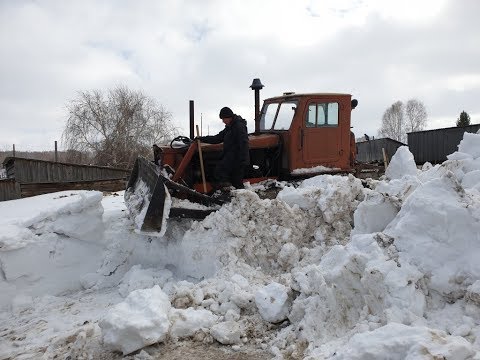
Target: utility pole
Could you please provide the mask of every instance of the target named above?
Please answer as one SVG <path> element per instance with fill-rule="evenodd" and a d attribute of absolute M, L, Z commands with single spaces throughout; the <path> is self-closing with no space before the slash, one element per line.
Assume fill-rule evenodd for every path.
<path fill-rule="evenodd" d="M 15 157 L 15 144 L 13 144 L 13 157 Z"/>

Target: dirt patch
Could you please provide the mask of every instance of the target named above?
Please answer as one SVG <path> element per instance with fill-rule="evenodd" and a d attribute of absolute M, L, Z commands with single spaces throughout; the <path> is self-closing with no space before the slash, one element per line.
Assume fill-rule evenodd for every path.
<path fill-rule="evenodd" d="M 267 360 L 274 357 L 267 351 L 246 346 L 236 352 L 230 347 L 223 346 L 219 344 L 204 344 L 186 341 L 173 344 L 158 344 L 147 347 L 133 354 L 126 356 L 122 356 L 122 354 L 114 352 L 100 354 L 96 354 L 96 359 L 107 360 L 114 360 L 118 359 L 131 360 L 142 359 L 141 353 L 142 350 L 150 355 L 151 359 L 160 360 L 182 360 L 186 359 L 205 360 Z"/>
<path fill-rule="evenodd" d="M 169 344 L 165 345 L 158 345 L 158 352 L 152 353 L 148 351 L 155 360 L 176 360 L 185 359 L 208 360 L 214 359 L 219 360 L 260 360 L 271 359 L 272 355 L 268 352 L 260 349 L 242 349 L 238 351 L 231 350 L 231 347 L 227 347 L 217 344 L 208 345 L 189 342 L 182 342 L 184 343 L 173 345 Z"/>

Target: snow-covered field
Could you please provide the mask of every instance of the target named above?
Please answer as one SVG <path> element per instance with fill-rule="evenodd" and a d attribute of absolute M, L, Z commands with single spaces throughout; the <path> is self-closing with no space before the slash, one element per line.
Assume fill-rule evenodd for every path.
<path fill-rule="evenodd" d="M 275 199 L 260 199 L 252 190 L 238 190 L 232 202 L 200 222 L 170 220 L 164 237 L 150 237 L 136 233 L 134 222 L 128 218 L 122 193 L 106 196 L 92 191 L 69 191 L 0 203 L 0 359 L 162 359 L 184 358 L 251 359 L 480 359 L 480 134 L 466 134 L 457 151 L 444 164 L 417 169 L 412 156 L 406 147 L 399 148 L 382 181 L 369 180 L 365 183 L 351 176 L 323 175 L 306 180 L 296 188 L 285 186 Z"/>

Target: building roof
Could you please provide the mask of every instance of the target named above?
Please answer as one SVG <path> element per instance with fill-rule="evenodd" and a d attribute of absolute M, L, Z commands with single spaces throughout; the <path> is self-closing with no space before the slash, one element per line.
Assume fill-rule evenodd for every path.
<path fill-rule="evenodd" d="M 442 130 L 452 129 L 465 128 L 476 127 L 480 127 L 480 124 L 472 124 L 470 125 L 469 125 L 461 127 L 456 126 L 450 127 L 433 129 L 417 131 L 411 132 L 406 133 L 408 134 L 425 132 L 428 132 Z"/>

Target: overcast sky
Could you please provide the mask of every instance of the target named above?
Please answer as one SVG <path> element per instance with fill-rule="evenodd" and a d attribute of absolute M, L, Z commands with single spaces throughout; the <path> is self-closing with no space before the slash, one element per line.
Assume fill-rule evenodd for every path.
<path fill-rule="evenodd" d="M 453 127 L 462 109 L 470 114 L 472 123 L 480 123 L 480 43 L 480 0 L 395 0 L 217 0 L 152 0 L 44 1 L 0 0 L 0 150 L 10 149 L 14 143 L 17 150 L 52 150 L 55 139 L 60 141 L 67 115 L 66 105 L 80 90 L 106 90 L 120 84 L 142 91 L 167 108 L 184 135 L 188 135 L 188 100 L 194 100 L 196 120 L 203 118 L 203 132 L 215 133 L 224 126 L 218 116 L 220 107 L 229 106 L 248 121 L 249 131 L 253 131 L 254 101 L 253 92 L 249 87 L 253 78 L 260 78 L 265 87 L 261 93 L 261 99 L 287 92 L 349 92 L 360 101 L 352 116 L 353 130 L 358 137 L 365 133 L 376 136 L 385 110 L 395 101 L 416 98 L 425 104 L 429 116 L 428 128 Z"/>

